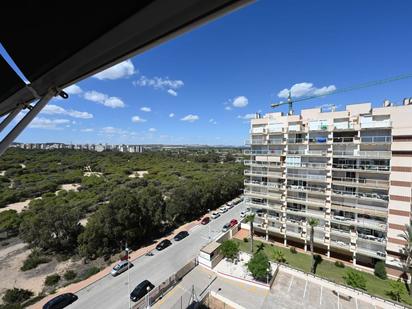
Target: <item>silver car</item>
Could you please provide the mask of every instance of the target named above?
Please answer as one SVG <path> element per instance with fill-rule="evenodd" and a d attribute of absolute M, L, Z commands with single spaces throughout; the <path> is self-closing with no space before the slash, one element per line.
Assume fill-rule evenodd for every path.
<path fill-rule="evenodd" d="M 133 267 L 133 265 L 131 262 L 125 261 L 120 261 L 114 266 L 111 272 L 112 277 L 113 276 L 116 276 L 124 272 L 129 268 Z"/>

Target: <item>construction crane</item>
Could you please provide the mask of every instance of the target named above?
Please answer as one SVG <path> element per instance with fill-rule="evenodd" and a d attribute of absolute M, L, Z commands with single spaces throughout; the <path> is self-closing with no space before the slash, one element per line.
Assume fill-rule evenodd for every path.
<path fill-rule="evenodd" d="M 349 92 L 355 90 L 371 87 L 392 82 L 405 79 L 412 77 L 412 73 L 409 73 L 395 76 L 385 79 L 372 81 L 343 88 L 323 93 L 324 94 L 313 95 L 292 99 L 292 94 L 290 89 L 288 92 L 288 96 L 287 101 L 283 101 L 276 103 L 271 104 L 271 107 L 274 108 L 284 105 L 288 104 L 288 115 L 293 115 L 293 103 L 304 101 L 327 96 L 335 94 Z"/>

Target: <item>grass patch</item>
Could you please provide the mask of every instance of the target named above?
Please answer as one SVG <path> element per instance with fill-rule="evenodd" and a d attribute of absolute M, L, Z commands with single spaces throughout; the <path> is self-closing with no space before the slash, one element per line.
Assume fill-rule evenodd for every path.
<path fill-rule="evenodd" d="M 21 271 L 25 271 L 36 268 L 38 265 L 47 263 L 51 261 L 51 259 L 41 254 L 40 251 L 36 250 L 33 250 L 24 262 L 21 268 L 20 267 Z"/>
<path fill-rule="evenodd" d="M 333 261 L 323 260 L 317 266 L 316 271 L 316 275 L 342 285 L 347 285 L 344 278 L 347 273 L 348 269 L 353 270 L 353 272 L 361 274 L 366 279 L 366 287 L 365 291 L 370 294 L 391 300 L 391 299 L 388 293 L 392 290 L 391 285 L 396 280 L 386 279 L 381 279 L 370 273 L 364 272 L 348 267 L 343 267 L 337 266 Z M 271 244 L 269 245 L 256 240 L 254 242 L 254 252 L 261 249 L 268 256 L 271 261 L 276 261 L 280 251 L 287 262 L 284 262 L 292 267 L 303 271 L 309 273 L 311 266 L 311 256 L 312 255 L 298 252 L 293 254 L 289 248 L 279 247 Z M 412 299 L 409 295 L 405 286 L 403 286 L 403 290 L 401 294 L 401 302 L 412 306 Z M 235 239 L 239 245 L 240 251 L 250 253 L 250 244 L 245 243 L 242 241 Z"/>

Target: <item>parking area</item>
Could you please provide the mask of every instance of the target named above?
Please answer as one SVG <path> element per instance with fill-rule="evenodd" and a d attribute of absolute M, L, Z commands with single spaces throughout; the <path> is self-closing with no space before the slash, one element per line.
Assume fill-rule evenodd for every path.
<path fill-rule="evenodd" d="M 352 308 L 363 309 L 374 309 L 379 307 L 355 297 L 350 297 L 345 294 L 341 294 L 336 291 L 319 284 L 280 270 L 277 276 L 270 292 L 266 297 L 262 308 L 310 308 L 339 309 L 347 309 Z"/>

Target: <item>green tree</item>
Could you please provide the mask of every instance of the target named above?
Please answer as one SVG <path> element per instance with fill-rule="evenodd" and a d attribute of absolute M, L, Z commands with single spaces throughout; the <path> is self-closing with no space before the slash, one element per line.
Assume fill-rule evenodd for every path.
<path fill-rule="evenodd" d="M 14 288 L 12 289 L 7 289 L 2 299 L 7 304 L 19 304 L 23 302 L 33 296 L 33 292 L 29 290 Z"/>
<path fill-rule="evenodd" d="M 239 252 L 239 246 L 235 241 L 231 240 L 227 240 L 223 242 L 220 247 L 220 251 L 224 257 L 232 260 L 236 258 Z"/>
<path fill-rule="evenodd" d="M 22 220 L 16 210 L 10 210 L 12 209 L 1 212 L 0 213 L 0 230 L 13 231 L 18 231 L 20 225 Z"/>
<path fill-rule="evenodd" d="M 254 230 L 253 223 L 255 218 L 255 214 L 250 214 L 245 217 L 245 221 L 246 223 L 249 222 L 250 224 L 250 251 L 253 255 L 253 238 Z"/>
<path fill-rule="evenodd" d="M 399 280 L 395 281 L 391 281 L 390 284 L 389 282 L 390 288 L 387 292 L 388 296 L 390 296 L 392 300 L 399 302 L 401 302 L 402 295 L 404 294 L 405 290 L 404 284 Z"/>
<path fill-rule="evenodd" d="M 405 240 L 405 243 L 401 250 L 402 259 L 402 263 L 404 271 L 412 278 L 412 229 L 411 225 L 405 225 L 405 228 L 402 234 L 398 235 L 401 237 Z M 411 280 L 409 288 L 409 293 L 411 297 L 412 295 L 412 280 Z"/>
<path fill-rule="evenodd" d="M 375 264 L 374 271 L 375 276 L 376 276 L 382 279 L 387 279 L 387 274 L 385 266 L 385 263 L 383 261 L 379 261 Z"/>
<path fill-rule="evenodd" d="M 364 276 L 359 272 L 356 271 L 352 269 L 348 269 L 343 277 L 347 285 L 352 286 L 352 287 L 364 290 L 366 290 L 366 280 Z"/>
<path fill-rule="evenodd" d="M 261 279 L 259 280 L 266 278 L 270 271 L 270 265 L 268 257 L 262 252 L 259 252 L 254 254 L 247 264 L 247 267 L 250 272 L 255 279 Z"/>
<path fill-rule="evenodd" d="M 285 255 L 284 254 L 281 250 L 275 249 L 273 251 L 273 259 L 278 262 L 281 263 L 285 263 L 286 261 Z"/>
<path fill-rule="evenodd" d="M 311 267 L 311 272 L 314 273 L 315 273 L 316 262 L 314 254 L 314 228 L 319 224 L 319 220 L 313 218 L 309 218 L 308 223 L 310 227 L 310 249 L 312 258 Z"/>

